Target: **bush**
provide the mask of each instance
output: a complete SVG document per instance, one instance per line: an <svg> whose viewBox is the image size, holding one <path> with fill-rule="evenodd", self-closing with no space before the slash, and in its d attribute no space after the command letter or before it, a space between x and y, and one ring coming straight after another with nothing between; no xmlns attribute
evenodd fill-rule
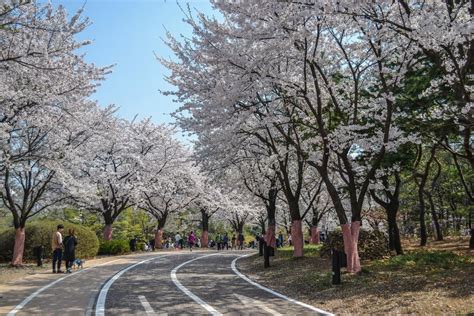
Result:
<svg viewBox="0 0 474 316"><path fill-rule="evenodd" d="M137 244L137 249L140 251L145 251L147 243L148 242L143 241L139 241Z"/></svg>
<svg viewBox="0 0 474 316"><path fill-rule="evenodd" d="M33 253L33 248L37 246L44 246L44 259L51 259L52 255L51 243L52 235L56 230L57 225L61 223L65 226L63 237L67 235L68 230L71 228L75 229L78 244L76 250L76 257L82 259L96 257L99 246L99 242L94 232L87 228L82 226L69 223L65 223L52 221L35 221L27 224L25 228L25 249L23 258L26 260L35 260L35 257ZM15 233L15 229L10 229L0 233L0 260L5 261L9 261L12 259Z"/></svg>
<svg viewBox="0 0 474 316"><path fill-rule="evenodd" d="M390 253L388 247L388 240L385 234L379 231L371 231L361 230L359 236L359 242L358 246L359 254L361 260L366 260L379 259L389 255ZM338 230L329 233L327 240L322 247L320 252L322 256L326 257L330 257L331 253L331 249L334 248L340 251L344 251L342 231Z"/></svg>
<svg viewBox="0 0 474 316"><path fill-rule="evenodd" d="M125 240L111 240L109 241L101 240L99 250L99 254L102 255L112 255L123 254L129 252L130 250L129 242Z"/></svg>

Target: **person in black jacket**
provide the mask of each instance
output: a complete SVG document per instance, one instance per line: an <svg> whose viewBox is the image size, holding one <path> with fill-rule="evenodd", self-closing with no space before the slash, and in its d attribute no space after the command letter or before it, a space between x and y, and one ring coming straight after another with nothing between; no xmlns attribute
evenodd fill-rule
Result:
<svg viewBox="0 0 474 316"><path fill-rule="evenodd" d="M224 237L222 239L222 247L223 251L224 249L228 250L228 246L229 238L227 233L225 233Z"/></svg>
<svg viewBox="0 0 474 316"><path fill-rule="evenodd" d="M72 265L76 258L75 257L75 250L77 243L77 239L75 235L75 230L73 229L69 229L69 235L65 237L63 241L64 249L64 259L66 263L66 273L71 273L72 271Z"/></svg>
<svg viewBox="0 0 474 316"><path fill-rule="evenodd" d="M239 250L243 250L244 246L244 235L241 233L239 233L238 236L238 244Z"/></svg>

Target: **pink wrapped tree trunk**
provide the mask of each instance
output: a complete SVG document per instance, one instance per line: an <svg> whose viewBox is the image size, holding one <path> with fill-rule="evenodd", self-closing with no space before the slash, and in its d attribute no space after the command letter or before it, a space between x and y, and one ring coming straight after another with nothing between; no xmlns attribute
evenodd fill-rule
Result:
<svg viewBox="0 0 474 316"><path fill-rule="evenodd" d="M318 227L316 226L312 226L311 229L311 243L314 244L318 244L320 243L320 239Z"/></svg>
<svg viewBox="0 0 474 316"><path fill-rule="evenodd" d="M351 229L349 224L342 224L341 226L343 235L344 251L346 255L347 259L347 268L346 268L348 272L352 272L352 238Z"/></svg>
<svg viewBox="0 0 474 316"><path fill-rule="evenodd" d="M111 239L112 241L112 224L106 224L104 228L103 235L104 240L110 241Z"/></svg>
<svg viewBox="0 0 474 316"><path fill-rule="evenodd" d="M25 236L25 232L24 228L21 227L16 229L15 234L15 238L13 255L11 265L15 266L19 266L22 265L22 262L24 250Z"/></svg>
<svg viewBox="0 0 474 316"><path fill-rule="evenodd" d="M203 248L207 248L208 246L208 231L203 231L201 235L201 247Z"/></svg>
<svg viewBox="0 0 474 316"><path fill-rule="evenodd" d="M161 249L162 247L162 239L163 233L162 229L158 229L155 233L155 249Z"/></svg>
<svg viewBox="0 0 474 316"><path fill-rule="evenodd" d="M358 273L361 271L361 267L360 260L358 252L358 245L360 228L361 222L359 221L353 221L351 225L352 236L353 248L353 273Z"/></svg>
<svg viewBox="0 0 474 316"><path fill-rule="evenodd" d="M268 225L264 239L267 245L273 248L276 248L276 237L275 233L276 229L274 224L269 224L271 225Z"/></svg>
<svg viewBox="0 0 474 316"><path fill-rule="evenodd" d="M292 241L294 248L294 249L293 257L303 257L303 249L304 243L303 239L302 226L302 221L300 220L293 220L292 224L291 233Z"/></svg>
<svg viewBox="0 0 474 316"><path fill-rule="evenodd" d="M351 224L341 224L343 234L344 248L347 258L347 271L351 273L357 273L361 271L360 259L358 253L358 241L360 229L360 221L355 221Z"/></svg>

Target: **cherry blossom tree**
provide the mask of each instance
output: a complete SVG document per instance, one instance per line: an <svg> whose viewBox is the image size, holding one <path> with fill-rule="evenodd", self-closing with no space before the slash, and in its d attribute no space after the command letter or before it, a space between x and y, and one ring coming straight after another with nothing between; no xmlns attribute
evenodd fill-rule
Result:
<svg viewBox="0 0 474 316"><path fill-rule="evenodd" d="M33 216L65 201L67 196L63 184L58 175L64 173L62 163L67 152L83 145L89 138L98 121L90 116L92 112L97 114L97 106L86 100L107 72L109 68L99 68L84 61L83 56L78 54L77 49L87 45L88 41L78 42L74 37L88 25L88 20L81 17L81 11L69 19L63 7L55 10L51 4L40 4L35 1L27 2L12 2L2 5L0 12L0 100L0 170L2 174L2 189L0 193L3 204L12 213L16 232L12 265L21 265L24 247L25 227L27 220Z"/></svg>
<svg viewBox="0 0 474 316"><path fill-rule="evenodd" d="M303 186L303 191L301 201L302 209L305 210L302 216L310 229L310 235L311 237L310 242L313 244L320 244L319 229L319 225L323 217L331 211L332 207L332 202L323 186L323 180L315 181L318 177L307 177L307 179Z"/></svg>
<svg viewBox="0 0 474 316"><path fill-rule="evenodd" d="M141 199L141 194L146 188L148 178L152 171L151 177L156 177L170 163L170 159L162 158L170 154L168 143L170 130L163 126L156 126L148 119L137 122L131 122L113 117L110 117L102 122L104 127L101 132L96 134L84 151L74 153L79 158L70 160L69 169L71 173L72 182L70 186L78 206L98 214L103 218L105 224L104 231L104 239L108 240L112 239L112 225L121 213L128 208L135 206ZM157 169L146 169L152 166Z"/></svg>
<svg viewBox="0 0 474 316"><path fill-rule="evenodd" d="M242 134L256 138L252 143L271 150L278 163L279 179L295 226L302 222L299 203L304 166L309 165L317 171L331 200L343 231L345 251L348 256L348 271L359 273L358 237L366 198L370 188L376 180L386 155L397 151L404 144L421 142L418 133L405 129L403 123L407 116L400 104L399 92L407 83L407 74L420 67L422 59L430 55L441 58L435 66L447 69L441 79L437 78L425 93L452 85L456 89L460 106L455 109L468 122L472 103L465 91L470 91L467 70L471 62L465 49L471 44L466 33L469 18L467 4L433 4L406 6L402 0L382 4L350 1L305 3L263 1L258 3L213 1L214 6L225 18L220 20L200 14L196 19L190 15L185 19L194 29L194 37L181 43L170 36L168 42L178 58L177 62L160 59L172 72L169 82L179 88L172 93L183 105L177 112L178 121L183 128L198 135L197 151L234 153L238 150L226 145L242 148L250 143ZM450 110L448 103L433 107L442 115ZM447 29L451 37L446 48L444 34L438 29ZM427 24L433 11L438 19L436 23Z"/></svg>
<svg viewBox="0 0 474 316"><path fill-rule="evenodd" d="M196 171L183 163L182 165L177 165L171 170L164 172L157 172L152 169L148 171L153 175L153 180L149 182L149 187L142 192L142 201L137 206L151 214L157 221L157 226L155 234L155 248L162 248L162 241L163 229L169 217L177 213L186 209L193 201L199 197L200 192L196 192L196 181L192 178Z"/></svg>
<svg viewBox="0 0 474 316"><path fill-rule="evenodd" d="M193 201L192 205L199 210L200 214L200 220L202 233L200 239L201 243L201 247L207 248L209 240L209 224L210 220L214 215L220 211L223 206L224 198L219 188L215 186L212 180L206 176L201 171L193 189L198 193L197 198Z"/></svg>
<svg viewBox="0 0 474 316"><path fill-rule="evenodd" d="M81 16L81 10L69 19L64 8L60 7L55 10L51 3L41 4L36 1L19 2L10 1L1 6L0 13L0 36L2 40L0 44L0 140L3 146L8 140L9 133L17 129L16 125L26 119L34 125L51 123L46 119L41 119L45 112L64 107L68 107L73 100L79 101L93 92L110 68L101 68L86 62L77 50L88 45L90 41L78 41L74 38L89 25L89 21ZM8 162L21 158L4 152L0 158L0 169ZM23 157L28 152L22 152ZM40 121L33 120L40 117Z"/></svg>

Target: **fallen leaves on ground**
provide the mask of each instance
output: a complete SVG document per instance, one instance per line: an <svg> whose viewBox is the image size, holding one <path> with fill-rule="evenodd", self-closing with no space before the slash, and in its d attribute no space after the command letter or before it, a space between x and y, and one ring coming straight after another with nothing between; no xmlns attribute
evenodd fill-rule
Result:
<svg viewBox="0 0 474 316"><path fill-rule="evenodd" d="M429 251L411 248L405 258L378 260L363 262L363 270L360 275L342 274L342 285L331 285L331 263L329 259L322 258L313 251L304 258L295 259L288 255L288 250L280 251L272 258L271 267L264 270L262 257L254 256L241 260L238 267L242 272L261 283L289 296L337 314L435 314L468 314L474 312L474 257L468 255L458 256L452 253L450 257L443 253L437 253L435 248L431 247Z"/></svg>

